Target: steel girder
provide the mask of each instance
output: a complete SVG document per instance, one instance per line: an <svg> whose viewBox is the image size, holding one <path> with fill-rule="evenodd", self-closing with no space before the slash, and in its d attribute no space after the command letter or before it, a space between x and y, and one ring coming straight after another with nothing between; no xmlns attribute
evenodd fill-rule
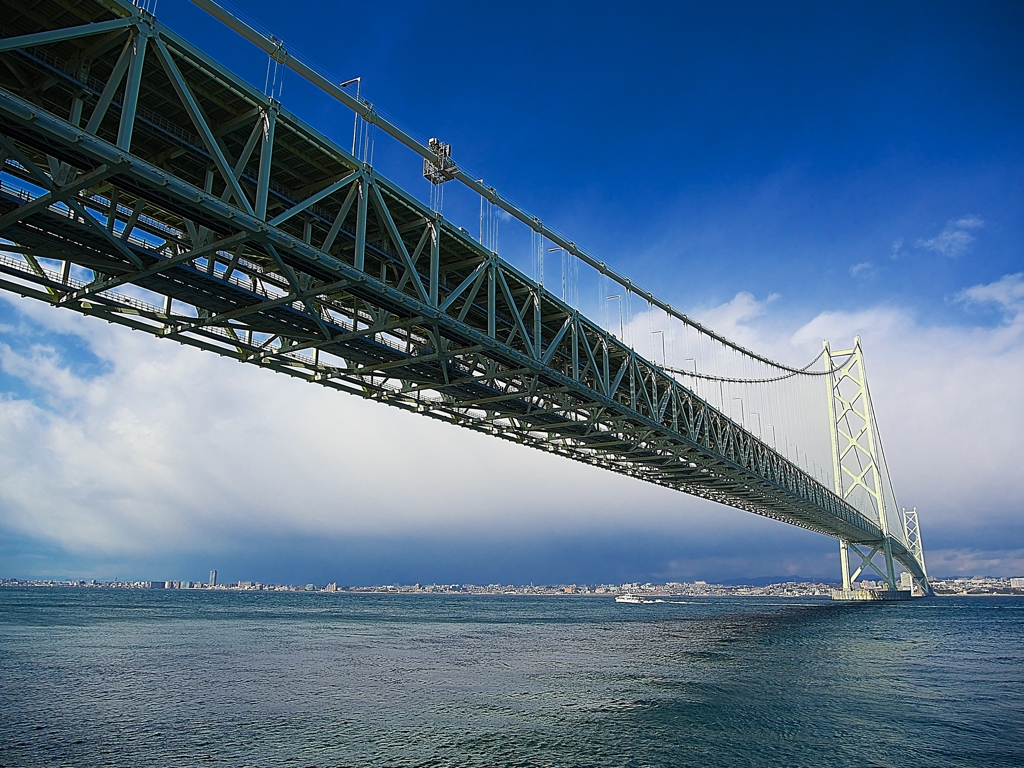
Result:
<svg viewBox="0 0 1024 768"><path fill-rule="evenodd" d="M879 525L625 345L455 227L135 7L115 0L42 0L29 12L22 4L0 3L10 22L0 46L0 151L5 179L0 190L0 223L2 288L160 336L833 536L871 546L885 539ZM894 556L917 563L894 539Z"/></svg>

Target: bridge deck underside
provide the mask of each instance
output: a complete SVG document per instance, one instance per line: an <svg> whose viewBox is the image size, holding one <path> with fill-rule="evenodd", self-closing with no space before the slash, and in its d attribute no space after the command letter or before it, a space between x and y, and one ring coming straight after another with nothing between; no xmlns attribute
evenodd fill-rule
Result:
<svg viewBox="0 0 1024 768"><path fill-rule="evenodd" d="M616 339L333 143L167 30L117 2L44 0L33 5L0 1L7 38L85 24L134 19L134 26L0 52L0 149L5 159L0 197L0 237L9 243L0 264L7 290L551 452L850 541L873 544L883 538L878 526L793 464ZM896 556L906 560L899 541L893 541Z"/></svg>

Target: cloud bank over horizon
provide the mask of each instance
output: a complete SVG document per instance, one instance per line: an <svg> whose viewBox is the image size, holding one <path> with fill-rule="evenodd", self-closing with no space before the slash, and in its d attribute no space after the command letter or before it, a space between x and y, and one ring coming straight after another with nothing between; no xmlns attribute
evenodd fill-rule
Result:
<svg viewBox="0 0 1024 768"><path fill-rule="evenodd" d="M7 392L0 405L0 525L7 543L1 558L20 575L125 575L200 578L208 566L262 580L419 581L582 582L680 578L736 579L788 575L835 578L836 556L830 539L581 464L328 390L66 312L5 295L0 306L0 373ZM823 338L839 342L863 335L872 392L898 498L920 509L927 558L933 574L1024 573L1024 531L1020 519L1023 412L1015 383L1024 373L1024 294L1019 273L988 284L968 286L953 298L966 310L962 326L923 325L907 310L891 305L800 318L772 296L760 301L747 291L695 315L752 348L791 362L813 358ZM999 323L973 324L967 310L979 305L999 312Z"/></svg>

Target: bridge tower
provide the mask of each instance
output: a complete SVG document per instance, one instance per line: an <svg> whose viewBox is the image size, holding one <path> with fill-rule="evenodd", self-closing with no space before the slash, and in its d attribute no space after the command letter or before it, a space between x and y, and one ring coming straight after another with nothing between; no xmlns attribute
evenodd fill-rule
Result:
<svg viewBox="0 0 1024 768"><path fill-rule="evenodd" d="M915 579L916 584L923 594L929 594L930 588L927 582L927 573L918 518L917 508L915 507L910 510L902 509L904 535L909 549L920 564L924 577L923 581Z"/></svg>
<svg viewBox="0 0 1024 768"><path fill-rule="evenodd" d="M888 512L895 512L895 499L887 499L888 475L882 458L870 396L860 339L858 335L852 349L832 351L828 342L824 341L824 360L827 372L829 416L833 458L834 491L864 513L877 519L885 539L866 554L861 547L840 537L840 552L844 592L850 592L854 581L868 568L874 570L885 582L894 594L897 589L891 543ZM850 570L850 550L858 555L861 561L852 574ZM874 561L876 555L884 555L884 565L881 569ZM916 509L912 522L916 531Z"/></svg>

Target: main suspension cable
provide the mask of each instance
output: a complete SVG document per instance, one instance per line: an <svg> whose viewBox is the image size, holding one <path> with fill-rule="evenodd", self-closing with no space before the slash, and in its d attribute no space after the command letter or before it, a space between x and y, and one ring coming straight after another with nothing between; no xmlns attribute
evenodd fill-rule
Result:
<svg viewBox="0 0 1024 768"><path fill-rule="evenodd" d="M789 372L781 376L765 378L735 378L701 373L679 369L667 366L660 366L664 370L679 375L708 380L733 383L770 383L785 380L799 375L814 376L831 375L839 371L848 360L849 356L840 363L827 370L817 371L810 370L825 354L824 348L815 358L802 368L797 369L773 365Z"/></svg>

